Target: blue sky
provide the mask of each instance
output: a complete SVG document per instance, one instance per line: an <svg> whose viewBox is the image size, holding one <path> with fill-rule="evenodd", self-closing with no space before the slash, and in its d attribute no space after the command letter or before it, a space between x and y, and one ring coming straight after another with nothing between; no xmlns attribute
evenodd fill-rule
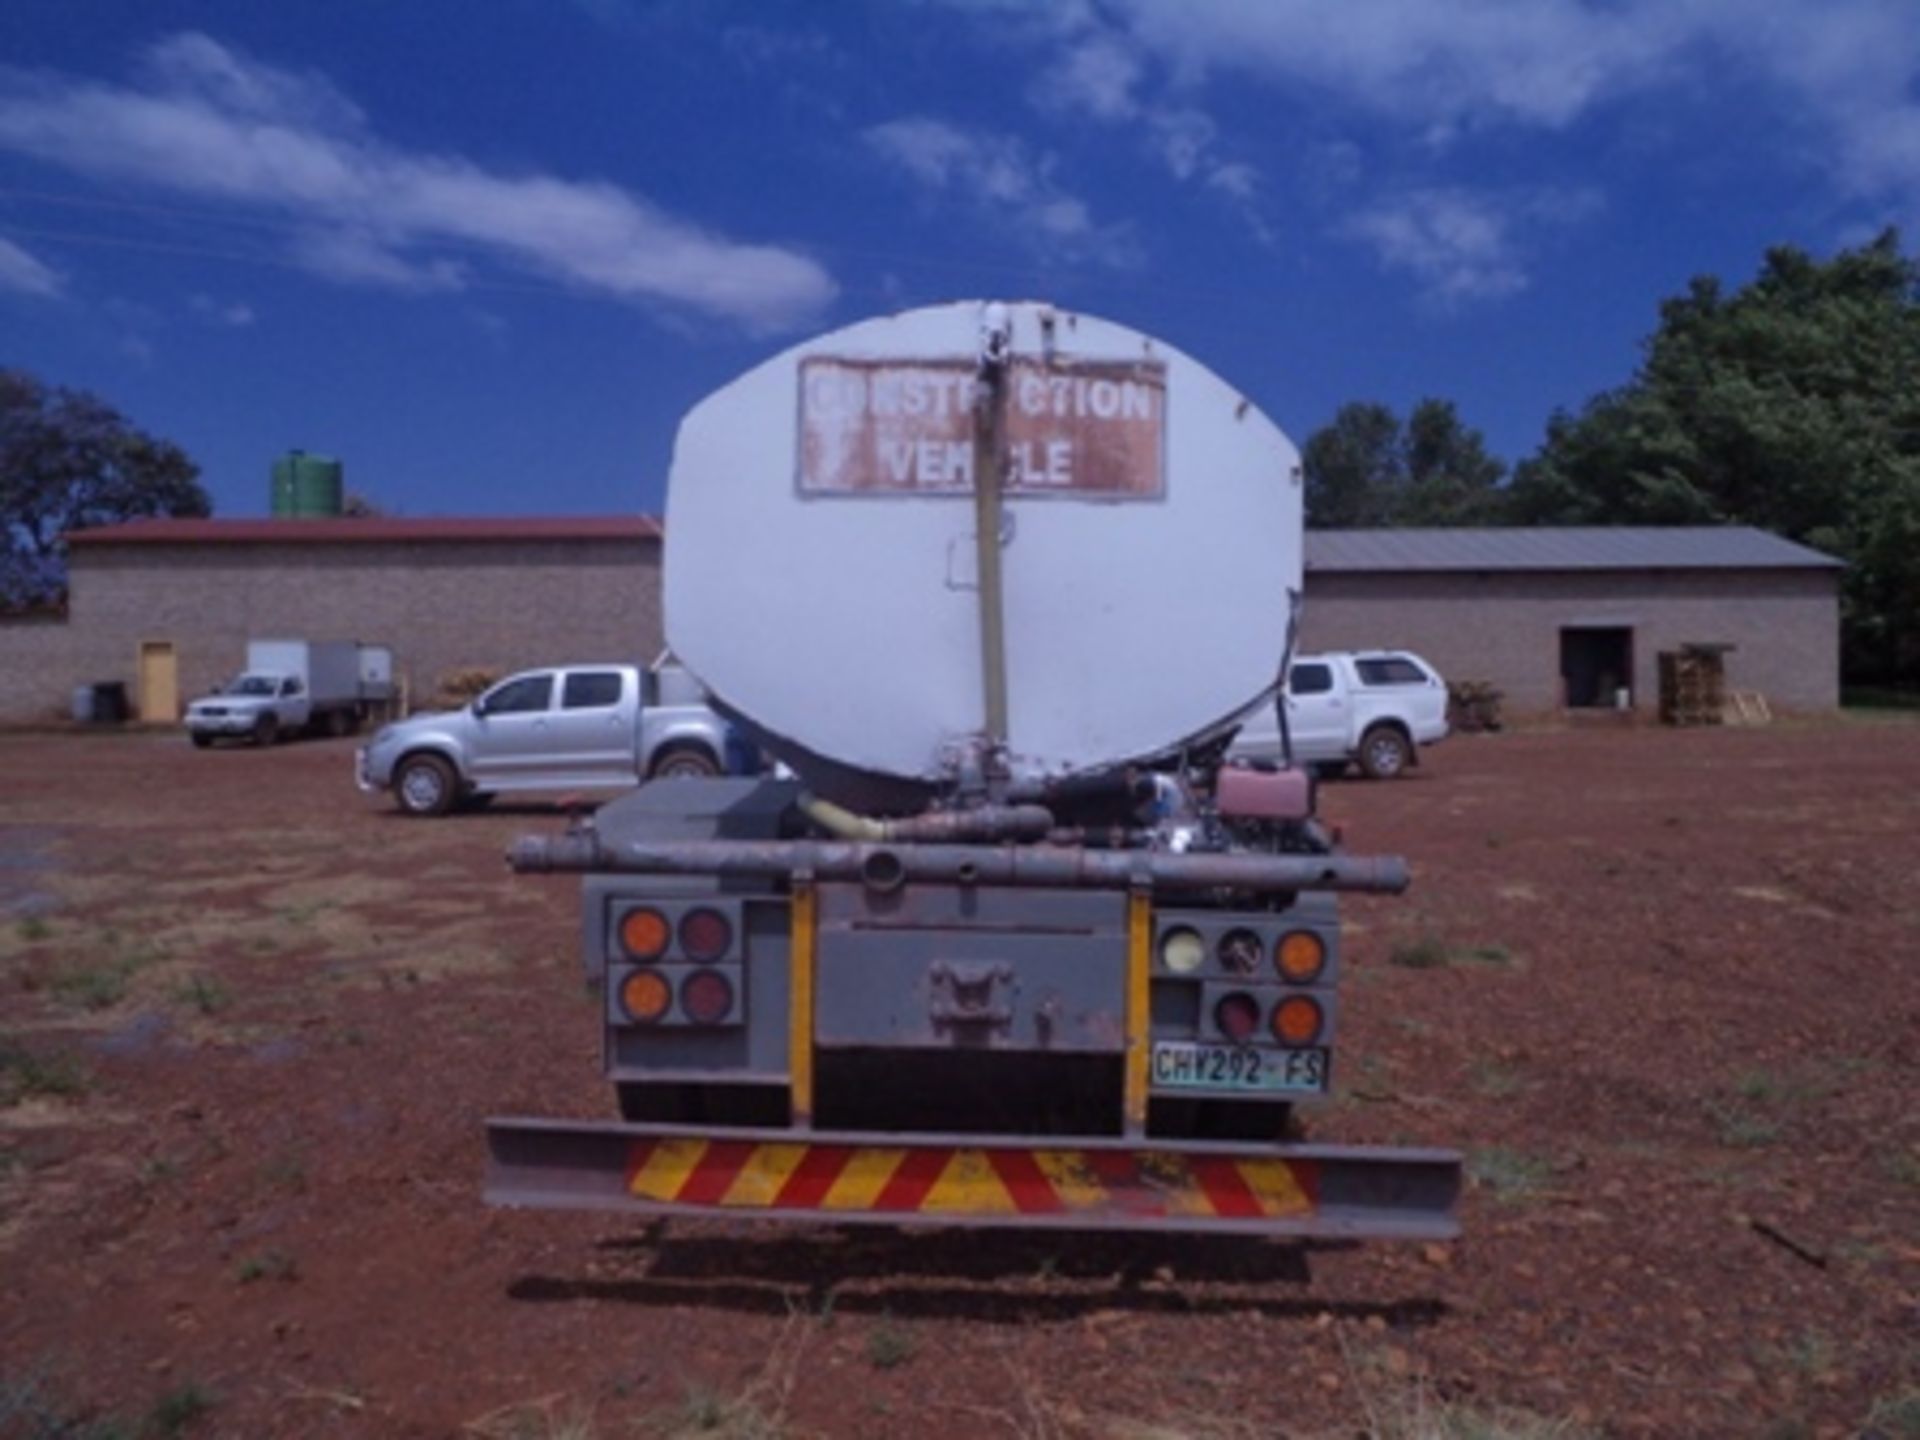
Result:
<svg viewBox="0 0 1920 1440"><path fill-rule="evenodd" d="M1300 441L1347 399L1452 398L1509 461L1534 449L1547 416L1627 377L1662 298L1702 271L1744 281L1775 242L1826 251L1920 219L1920 6L1909 0L1125 0L728 3L724 0L276 0L12 0L0 10L0 362L99 393L198 459L219 514L263 514L271 459L294 445L344 457L350 487L405 515L657 510L677 415L742 369L807 333L901 306L987 293L1045 298L1133 324L1187 349L1248 393Z"/></svg>

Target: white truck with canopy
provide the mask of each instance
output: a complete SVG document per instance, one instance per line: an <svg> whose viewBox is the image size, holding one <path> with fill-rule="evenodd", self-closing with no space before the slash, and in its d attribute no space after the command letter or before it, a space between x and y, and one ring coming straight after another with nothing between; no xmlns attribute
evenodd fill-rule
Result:
<svg viewBox="0 0 1920 1440"><path fill-rule="evenodd" d="M250 640L245 670L210 695L191 702L184 720L193 745L204 748L220 738L243 739L263 746L302 732L344 736L360 728L371 700L383 698L377 676L391 670L391 654L383 648L354 641Z"/></svg>

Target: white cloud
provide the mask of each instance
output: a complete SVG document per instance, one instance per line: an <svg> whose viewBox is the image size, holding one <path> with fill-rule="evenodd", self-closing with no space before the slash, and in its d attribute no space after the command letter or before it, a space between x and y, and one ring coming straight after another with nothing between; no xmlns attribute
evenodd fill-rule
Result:
<svg viewBox="0 0 1920 1440"><path fill-rule="evenodd" d="M808 319L834 298L836 283L816 261L789 248L732 241L668 213L638 195L614 185L534 173L501 173L464 157L407 150L380 140L361 111L322 77L266 66L203 35L187 33L164 41L148 54L137 84L124 86L0 69L0 146L97 179L174 190L299 221L293 258L329 280L424 290L452 290L474 282L476 258L560 283L633 301L678 306L759 329L783 328Z"/></svg>
<svg viewBox="0 0 1920 1440"><path fill-rule="evenodd" d="M1135 263L1137 255L1120 227L1098 225L1085 202L1064 190L1053 178L1051 159L1035 154L1016 136L967 130L935 118L911 115L872 126L862 134L872 150L931 194L953 198L1022 235L1033 244L1066 253L1091 255L1122 266Z"/></svg>
<svg viewBox="0 0 1920 1440"><path fill-rule="evenodd" d="M18 244L0 237L0 291L9 291L42 298L53 298L61 293L62 281L57 273Z"/></svg>
<svg viewBox="0 0 1920 1440"><path fill-rule="evenodd" d="M192 310L208 323L234 328L249 328L256 322L257 315L251 306L243 302L223 302L205 294L196 294L190 297L189 303Z"/></svg>
<svg viewBox="0 0 1920 1440"><path fill-rule="evenodd" d="M1376 201L1349 218L1344 231L1370 245L1383 267L1413 276L1427 299L1443 308L1506 297L1525 289L1529 280L1517 232L1531 227L1568 224L1593 212L1602 203L1596 192L1551 189L1512 194L1473 191L1458 187L1414 188Z"/></svg>

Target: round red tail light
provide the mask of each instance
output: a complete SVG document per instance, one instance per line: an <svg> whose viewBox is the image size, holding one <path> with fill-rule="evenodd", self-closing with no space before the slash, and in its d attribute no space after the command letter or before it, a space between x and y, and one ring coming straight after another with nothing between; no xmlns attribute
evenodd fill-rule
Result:
<svg viewBox="0 0 1920 1440"><path fill-rule="evenodd" d="M687 912L681 919L678 934L681 948L688 958L700 962L711 962L724 957L732 945L733 937L732 926L726 915L716 909L698 908Z"/></svg>
<svg viewBox="0 0 1920 1440"><path fill-rule="evenodd" d="M1323 1024L1323 1014L1319 1003L1308 996L1296 995L1283 1000L1274 1010L1271 1023L1273 1034L1284 1046L1299 1047L1310 1045L1319 1037Z"/></svg>
<svg viewBox="0 0 1920 1440"><path fill-rule="evenodd" d="M629 911L621 921L619 934L622 947L630 958L643 962L658 960L668 948L672 933L668 920L660 911L648 908L641 908Z"/></svg>
<svg viewBox="0 0 1920 1440"><path fill-rule="evenodd" d="M1255 1031L1259 1022L1259 1006L1251 996L1243 992L1232 992L1222 997L1216 1004L1214 1016L1217 1027L1228 1039L1238 1042L1247 1040Z"/></svg>
<svg viewBox="0 0 1920 1440"><path fill-rule="evenodd" d="M733 987L725 975L718 971L707 970L693 973L683 981L680 991L680 1002L683 1013L695 1024L710 1025L719 1023L725 1019L733 1005Z"/></svg>

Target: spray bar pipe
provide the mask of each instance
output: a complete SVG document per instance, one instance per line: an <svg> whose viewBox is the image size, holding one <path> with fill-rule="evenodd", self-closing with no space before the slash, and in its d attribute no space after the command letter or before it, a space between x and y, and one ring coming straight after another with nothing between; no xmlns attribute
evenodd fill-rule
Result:
<svg viewBox="0 0 1920 1440"><path fill-rule="evenodd" d="M519 873L583 872L782 878L801 872L822 880L857 881L883 893L913 882L1071 888L1185 890L1227 889L1263 893L1311 891L1402 892L1411 879L1405 861L1394 857L1209 854L1084 849L1076 847L937 844L895 846L839 841L712 841L605 843L591 831L557 837L523 836L508 850L508 865Z"/></svg>

